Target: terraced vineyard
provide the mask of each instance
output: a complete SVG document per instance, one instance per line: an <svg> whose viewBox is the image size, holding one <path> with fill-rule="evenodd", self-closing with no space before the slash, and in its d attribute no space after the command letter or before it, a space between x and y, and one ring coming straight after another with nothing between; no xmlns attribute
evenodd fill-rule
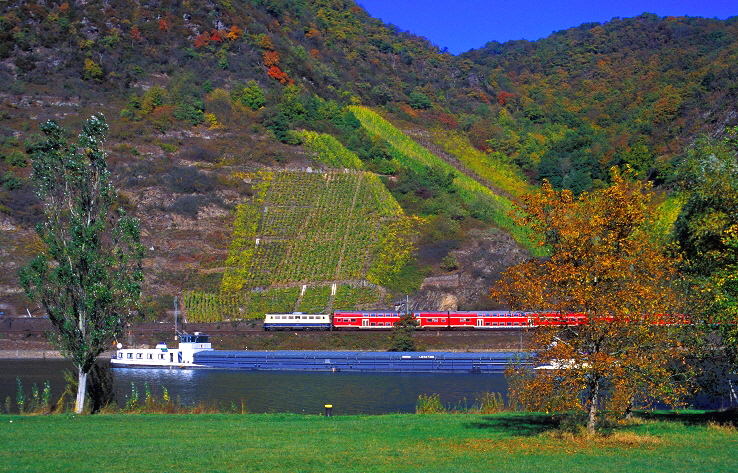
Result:
<svg viewBox="0 0 738 473"><path fill-rule="evenodd" d="M189 319L200 321L211 321L260 317L266 312L322 312L330 310L333 303L347 309L352 300L361 305L376 303L382 295L382 290L365 284L380 285L402 268L411 256L413 246L411 241L417 219L406 217L397 202L374 173L347 170L343 172L315 173L287 171L272 173L260 173L247 176L256 192L252 198L237 207L234 223L233 237L219 294L190 293L184 300ZM304 285L309 288L301 294L299 287ZM337 284L338 290L331 291L331 284Z"/></svg>
<svg viewBox="0 0 738 473"><path fill-rule="evenodd" d="M448 172L456 169L411 138L375 112L363 106L351 106L350 109L370 135L379 137L387 142L395 152L395 158L399 160L402 165L419 171L424 167L431 166ZM476 180L462 173L457 173L454 183L459 188L459 195L468 203L481 196L485 196L493 204L492 215L495 223L509 232L517 242L529 249L534 255L543 256L543 250L535 245L531 240L525 227L516 224L509 214L515 209L512 203L507 197L496 194Z"/></svg>
<svg viewBox="0 0 738 473"><path fill-rule="evenodd" d="M329 168L336 169L344 168L353 169L363 169L364 165L357 155L343 146L336 138L328 134L309 131L304 131L299 134L303 141L303 145L316 153L315 159Z"/></svg>

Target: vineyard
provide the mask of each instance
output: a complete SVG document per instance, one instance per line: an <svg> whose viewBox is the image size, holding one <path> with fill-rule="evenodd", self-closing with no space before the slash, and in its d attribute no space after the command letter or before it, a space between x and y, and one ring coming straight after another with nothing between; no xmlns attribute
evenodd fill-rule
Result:
<svg viewBox="0 0 738 473"><path fill-rule="evenodd" d="M436 129L433 133L433 140L441 146L444 151L458 158L463 165L475 173L491 182L504 191L513 196L518 197L530 190L525 178L512 166L502 161L493 153L486 153L475 148L471 144L464 136L457 132L448 130Z"/></svg>
<svg viewBox="0 0 738 473"><path fill-rule="evenodd" d="M352 169L363 169L364 167L362 162L355 153L347 149L335 138L332 135L310 131L303 131L298 134L303 140L303 145L316 153L315 160L332 169L339 169L343 168Z"/></svg>
<svg viewBox="0 0 738 473"><path fill-rule="evenodd" d="M245 176L255 191L253 197L236 207L232 240L219 294L189 293L185 296L185 306L189 318L194 321L206 322L260 318L267 312L326 312L332 307L351 308L378 303L383 293L376 285L381 285L408 262L414 248L412 242L420 219L406 217L397 202L375 174L345 170L344 172L320 173L285 171L272 173L264 172ZM330 287L335 282L338 286L334 294ZM303 286L308 288L303 292L298 289Z"/></svg>
<svg viewBox="0 0 738 473"><path fill-rule="evenodd" d="M361 106L351 106L350 109L370 135L379 137L387 142L393 150L393 156L404 166L419 171L426 167L431 167L447 171L456 171L453 167L411 138L372 110ZM462 173L457 172L453 183L459 189L459 194L466 202L470 202L482 196L486 197L493 207L491 213L493 221L500 227L507 230L517 242L524 246L535 255L542 257L544 250L533 243L527 232L526 228L516 224L510 215L514 208L512 202L507 198L496 194L476 180Z"/></svg>

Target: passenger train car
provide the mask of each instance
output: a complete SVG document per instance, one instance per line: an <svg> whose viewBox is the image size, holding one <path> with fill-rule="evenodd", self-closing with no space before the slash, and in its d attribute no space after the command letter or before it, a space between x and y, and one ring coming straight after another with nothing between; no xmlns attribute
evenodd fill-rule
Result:
<svg viewBox="0 0 738 473"><path fill-rule="evenodd" d="M412 313L418 323L418 329L435 330L504 330L540 326L565 325L581 325L586 323L586 315L580 314L537 313L501 311L421 311ZM332 317L327 314L266 314L264 322L264 331L276 330L390 330L400 318L401 313L389 311L336 311Z"/></svg>
<svg viewBox="0 0 738 473"><path fill-rule="evenodd" d="M326 331L332 329L331 322L331 316L328 314L313 314L294 313L290 314L266 314L263 327L265 331L278 330L321 330Z"/></svg>

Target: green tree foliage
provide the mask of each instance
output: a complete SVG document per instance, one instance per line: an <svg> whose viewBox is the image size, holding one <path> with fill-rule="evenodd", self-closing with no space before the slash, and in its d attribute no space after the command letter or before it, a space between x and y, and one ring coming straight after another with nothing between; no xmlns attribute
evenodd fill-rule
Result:
<svg viewBox="0 0 738 473"><path fill-rule="evenodd" d="M415 91L410 94L410 99L409 104L413 109L417 109L426 110L431 109L433 105L431 101L427 95L420 91Z"/></svg>
<svg viewBox="0 0 738 473"><path fill-rule="evenodd" d="M412 313L408 312L400 316L399 320L394 324L390 338L390 346L389 351L401 352L414 351L415 349L415 345L413 337L414 332L418 326L418 322Z"/></svg>
<svg viewBox="0 0 738 473"><path fill-rule="evenodd" d="M44 205L45 220L36 227L45 249L19 271L20 280L28 296L43 307L56 331L55 339L62 353L73 362L78 371L78 388L75 411L81 413L84 407L87 377L98 355L108 347L137 309L143 276L141 262L144 250L139 242L139 221L127 216L117 204L117 193L111 182L103 146L108 127L101 113L86 120L77 143L67 143L65 131L51 120L40 126L47 139L33 149L31 178Z"/></svg>
<svg viewBox="0 0 738 473"><path fill-rule="evenodd" d="M738 359L738 330L735 325L738 318L738 127L733 127L726 139L718 140L702 136L688 152L681 171L683 189L689 194L675 224L674 235L684 255L683 269L691 276L701 303L700 309L706 321L719 322L725 341L734 360Z"/></svg>
<svg viewBox="0 0 738 473"><path fill-rule="evenodd" d="M239 84L235 86L232 92L232 98L235 102L250 108L253 110L257 110L267 104L264 92L258 85L255 80L249 80L246 85Z"/></svg>

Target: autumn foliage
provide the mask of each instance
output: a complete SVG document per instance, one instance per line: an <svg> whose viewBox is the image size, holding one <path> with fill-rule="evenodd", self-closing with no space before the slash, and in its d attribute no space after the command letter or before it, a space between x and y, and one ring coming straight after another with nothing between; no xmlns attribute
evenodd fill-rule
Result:
<svg viewBox="0 0 738 473"><path fill-rule="evenodd" d="M281 70L278 66L274 65L269 68L267 73L271 78L275 79L284 84L289 82L289 78L287 74Z"/></svg>
<svg viewBox="0 0 738 473"><path fill-rule="evenodd" d="M588 413L588 428L594 432L598 415L603 408L626 415L638 401L644 405L656 399L676 404L686 392L686 384L680 382L685 376L676 376L673 369L681 366L685 353L680 344L681 328L680 306L678 294L673 285L676 278L675 262L646 230L655 210L650 205L651 195L643 184L613 171L612 184L609 188L576 197L568 190L556 191L546 181L540 192L523 198L521 223L529 226L541 237L540 244L550 248L550 258L531 260L509 269L492 292L492 297L515 309L531 311L562 317L571 312L587 314L587 325L572 327L561 325L536 330L532 348L537 363L550 369L515 368L511 370L511 395L524 407L548 411L565 411L580 407Z"/></svg>

